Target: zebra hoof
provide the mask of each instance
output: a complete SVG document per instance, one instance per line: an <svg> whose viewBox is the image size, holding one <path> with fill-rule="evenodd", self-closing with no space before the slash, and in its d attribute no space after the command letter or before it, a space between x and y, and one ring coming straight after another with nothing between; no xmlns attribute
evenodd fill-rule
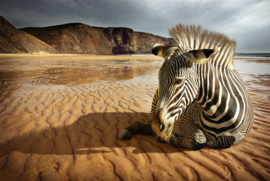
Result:
<svg viewBox="0 0 270 181"><path fill-rule="evenodd" d="M195 150L193 151L199 150L205 147L205 143L200 144L202 143L196 143L194 146L193 150Z"/></svg>
<svg viewBox="0 0 270 181"><path fill-rule="evenodd" d="M124 140L130 140L133 136L133 134L129 131L126 129L125 129L120 133L119 138L119 139Z"/></svg>
<svg viewBox="0 0 270 181"><path fill-rule="evenodd" d="M165 140L163 140L160 136L156 135L156 140L161 143L166 143Z"/></svg>

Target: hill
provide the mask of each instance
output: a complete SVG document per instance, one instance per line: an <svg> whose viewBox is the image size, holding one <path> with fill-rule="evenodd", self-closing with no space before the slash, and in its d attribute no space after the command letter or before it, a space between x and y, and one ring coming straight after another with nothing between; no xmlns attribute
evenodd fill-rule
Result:
<svg viewBox="0 0 270 181"><path fill-rule="evenodd" d="M52 47L44 42L29 34L21 30L16 29L13 25L9 23L6 19L1 16L0 17L0 53L25 53L36 54L53 53L57 53L57 51Z"/></svg>

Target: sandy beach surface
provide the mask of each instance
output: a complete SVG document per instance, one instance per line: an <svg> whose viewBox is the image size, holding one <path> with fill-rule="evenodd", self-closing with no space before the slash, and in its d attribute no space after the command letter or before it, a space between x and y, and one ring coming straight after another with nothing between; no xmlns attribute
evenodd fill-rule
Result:
<svg viewBox="0 0 270 181"><path fill-rule="evenodd" d="M118 139L119 132L136 121L144 122L149 114L154 93L158 86L157 74L164 60L153 56L100 56L78 55L0 55L0 181L24 180L28 181L43 180L49 181L60 180L141 180L242 180L270 180L270 84L269 59L262 63L257 59L249 62L244 59L235 60L235 65L243 77L253 102L254 110L254 123L250 132L243 141L229 149L219 150L213 150L206 148L196 151L179 148L163 143L157 142L155 138L151 136L137 135L128 141L122 141ZM259 70L262 65L264 70Z"/></svg>

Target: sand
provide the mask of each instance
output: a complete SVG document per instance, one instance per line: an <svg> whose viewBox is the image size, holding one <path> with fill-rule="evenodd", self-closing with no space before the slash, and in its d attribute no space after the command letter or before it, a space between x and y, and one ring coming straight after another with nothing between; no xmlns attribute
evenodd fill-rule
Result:
<svg viewBox="0 0 270 181"><path fill-rule="evenodd" d="M50 181L57 180L63 181L68 180L270 180L270 88L270 74L258 75L247 73L242 73L253 102L255 114L255 119L250 133L245 137L243 141L229 149L219 150L213 150L206 148L196 151L179 148L163 143L157 142L155 138L151 136L137 135L129 141L122 141L117 138L121 131L135 121L144 122L150 112L152 97L158 85L157 77L159 68L163 62L160 58L145 56L124 56L52 55L41 56L17 55L0 55L0 180L46 180Z"/></svg>

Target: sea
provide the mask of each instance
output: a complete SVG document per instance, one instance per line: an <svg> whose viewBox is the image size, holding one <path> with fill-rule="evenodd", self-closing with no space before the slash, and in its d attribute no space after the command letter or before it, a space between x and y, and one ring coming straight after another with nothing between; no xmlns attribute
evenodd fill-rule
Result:
<svg viewBox="0 0 270 181"><path fill-rule="evenodd" d="M270 60L270 53L235 53L235 55L233 55L237 58L238 57L256 58L269 58Z"/></svg>
<svg viewBox="0 0 270 181"><path fill-rule="evenodd" d="M235 53L234 59L235 58L234 62L234 66L236 70L240 73L244 74L248 74L261 75L270 74L270 53Z"/></svg>

